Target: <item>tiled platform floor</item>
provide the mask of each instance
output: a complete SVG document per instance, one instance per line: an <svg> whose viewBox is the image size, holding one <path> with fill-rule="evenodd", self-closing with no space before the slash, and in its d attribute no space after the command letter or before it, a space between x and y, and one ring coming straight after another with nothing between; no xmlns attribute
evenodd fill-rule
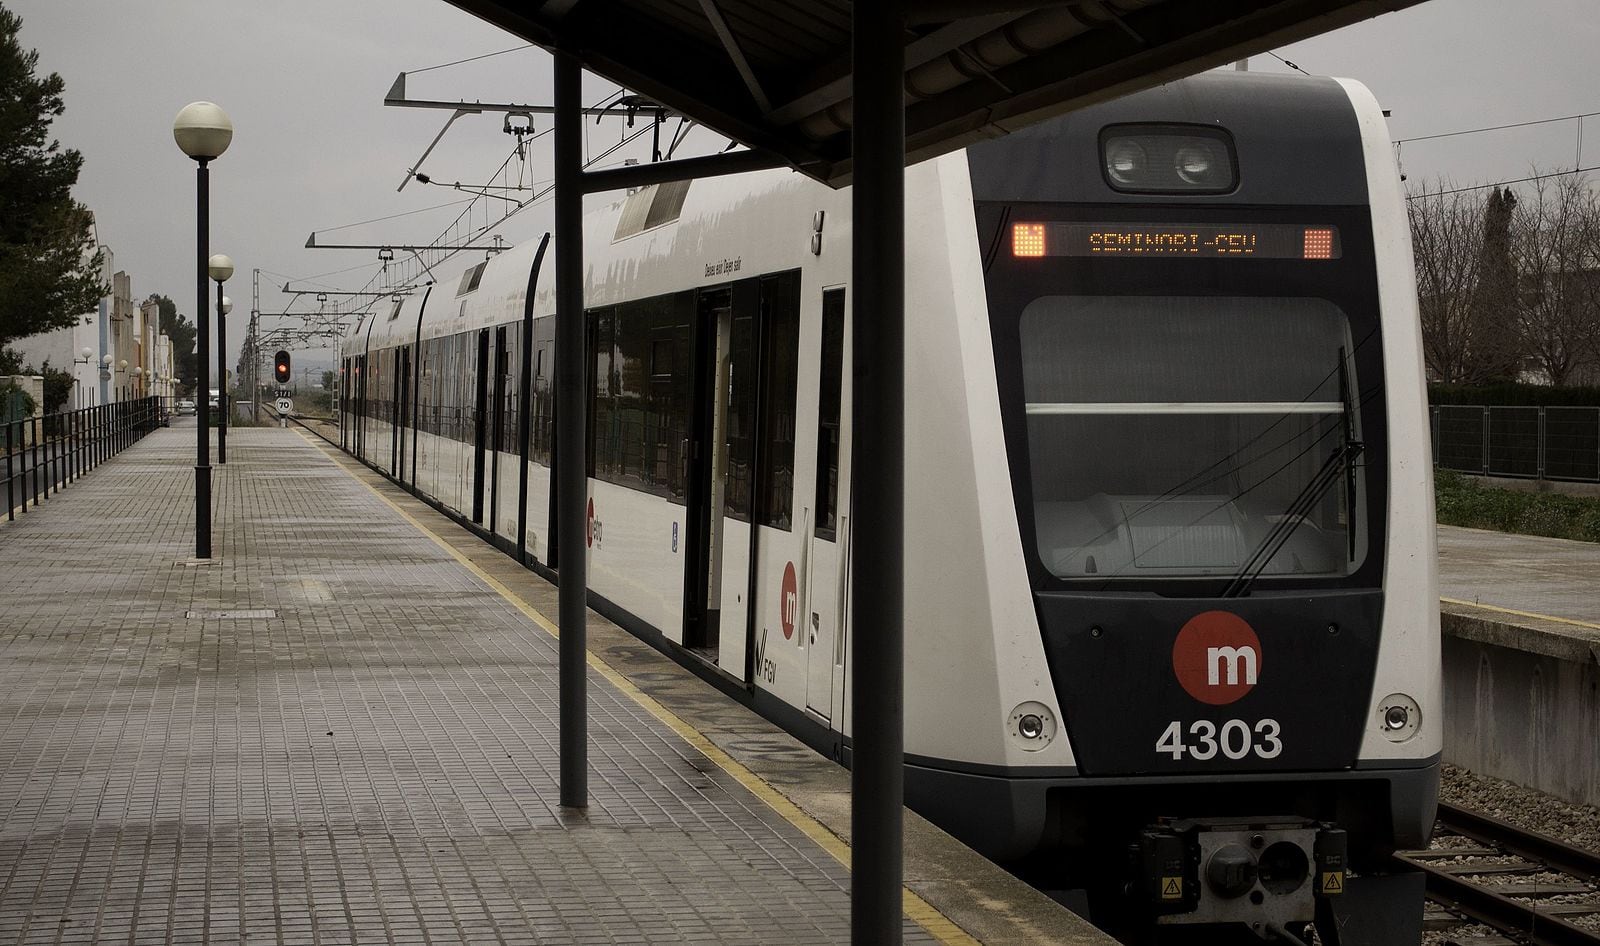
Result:
<svg viewBox="0 0 1600 946"><path fill-rule="evenodd" d="M192 426L154 434L13 525L0 524L0 943L832 943L848 939L848 875L835 859L602 677L591 672L591 808L577 817L557 807L556 642L292 430L231 430L229 465L216 471L217 564L192 566ZM185 612L272 608L273 618L186 617ZM908 920L907 941L932 940Z"/></svg>

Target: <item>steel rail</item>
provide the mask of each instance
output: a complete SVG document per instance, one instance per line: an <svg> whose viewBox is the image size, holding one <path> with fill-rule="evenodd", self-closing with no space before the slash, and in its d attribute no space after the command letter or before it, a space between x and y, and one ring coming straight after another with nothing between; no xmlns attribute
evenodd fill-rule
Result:
<svg viewBox="0 0 1600 946"><path fill-rule="evenodd" d="M1482 843L1497 846L1511 853L1590 882L1600 882L1600 854L1518 826L1483 813L1441 801L1438 807L1438 822L1449 831Z"/></svg>
<svg viewBox="0 0 1600 946"><path fill-rule="evenodd" d="M1576 925L1559 916L1540 911L1537 904L1521 902L1440 869L1424 860L1398 854L1394 857L1406 867L1423 871L1428 897L1448 908L1503 932L1526 937L1535 946L1600 946L1600 934ZM1530 884L1530 894L1538 889Z"/></svg>
<svg viewBox="0 0 1600 946"><path fill-rule="evenodd" d="M1600 932L1581 927L1554 913L1542 910L1538 902L1524 902L1434 865L1433 858L1396 853L1395 859L1406 867L1423 872L1428 898L1454 911L1509 934L1527 938L1534 946L1600 946ZM1592 883L1600 876L1600 855L1524 829L1480 812L1443 802L1439 804L1438 823L1448 831ZM1528 895L1537 895L1538 885L1529 885Z"/></svg>

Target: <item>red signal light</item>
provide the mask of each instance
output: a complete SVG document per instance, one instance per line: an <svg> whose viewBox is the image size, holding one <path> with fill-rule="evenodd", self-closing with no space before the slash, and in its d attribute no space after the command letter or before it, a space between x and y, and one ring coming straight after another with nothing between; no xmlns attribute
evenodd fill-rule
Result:
<svg viewBox="0 0 1600 946"><path fill-rule="evenodd" d="M280 350L274 356L274 380L281 385L286 383L290 380L291 370L290 354L286 351Z"/></svg>

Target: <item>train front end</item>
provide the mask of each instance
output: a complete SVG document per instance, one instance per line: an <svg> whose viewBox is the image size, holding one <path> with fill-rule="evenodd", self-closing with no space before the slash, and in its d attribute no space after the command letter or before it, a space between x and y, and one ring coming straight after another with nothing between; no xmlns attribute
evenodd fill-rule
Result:
<svg viewBox="0 0 1600 946"><path fill-rule="evenodd" d="M1379 107L1358 83L1215 72L1120 100L969 149L968 158L1015 517L1054 698L1013 721L1019 736L1060 728L1072 765L1036 779L1016 768L995 803L1044 812L1026 868L1050 885L1083 890L1111 922L1213 938L1221 926L1263 937L1302 935L1313 920L1359 915L1354 928L1417 905L1416 879L1384 873L1389 851L1426 842L1432 824L1441 744L1438 633L1431 478L1410 245L1400 188ZM1391 923L1360 942L1405 938Z"/></svg>

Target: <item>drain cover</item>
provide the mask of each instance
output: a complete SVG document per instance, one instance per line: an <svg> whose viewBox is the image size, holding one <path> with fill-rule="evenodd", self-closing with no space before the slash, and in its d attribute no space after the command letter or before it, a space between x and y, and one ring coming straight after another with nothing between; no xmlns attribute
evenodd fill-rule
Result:
<svg viewBox="0 0 1600 946"><path fill-rule="evenodd" d="M266 619L276 617L277 613L275 609L235 609L233 610L211 610L207 611L193 610L186 611L185 618L194 619Z"/></svg>

